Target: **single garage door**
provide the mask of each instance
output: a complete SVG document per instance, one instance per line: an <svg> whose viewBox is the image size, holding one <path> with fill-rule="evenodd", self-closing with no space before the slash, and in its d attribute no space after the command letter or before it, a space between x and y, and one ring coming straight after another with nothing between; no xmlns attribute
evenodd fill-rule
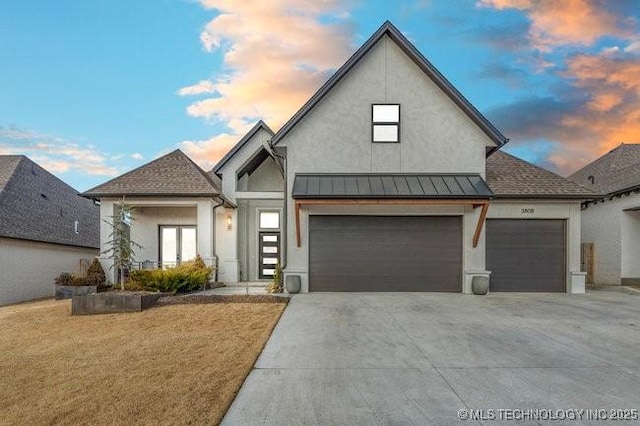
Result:
<svg viewBox="0 0 640 426"><path fill-rule="evenodd" d="M486 253L487 269L491 271L490 282L490 290L500 292L565 292L565 220L488 219L486 223Z"/></svg>
<svg viewBox="0 0 640 426"><path fill-rule="evenodd" d="M309 227L309 277L310 291L424 291L461 292L462 256L462 230L461 217L353 216L310 216Z"/></svg>

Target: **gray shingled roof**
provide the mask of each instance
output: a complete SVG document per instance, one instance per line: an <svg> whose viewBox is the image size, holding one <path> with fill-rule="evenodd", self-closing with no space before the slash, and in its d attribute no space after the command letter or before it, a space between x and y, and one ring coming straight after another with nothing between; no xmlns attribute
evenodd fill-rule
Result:
<svg viewBox="0 0 640 426"><path fill-rule="evenodd" d="M305 198L309 199L338 198L346 199L361 198L423 199L448 198L489 198L493 195L480 175L452 174L297 174L294 181L292 197L299 199Z"/></svg>
<svg viewBox="0 0 640 426"><path fill-rule="evenodd" d="M273 137L271 142L275 145L301 120L307 115L321 99L337 85L341 80L371 49L376 43L386 35L398 45L403 51L449 98L497 145L491 151L498 149L508 142L507 138L448 81L396 27L389 21L385 21L381 27L362 45L294 115L289 121L285 123Z"/></svg>
<svg viewBox="0 0 640 426"><path fill-rule="evenodd" d="M18 155L9 155L5 156L0 156L0 191L2 191L13 175L17 166L18 166L23 157Z"/></svg>
<svg viewBox="0 0 640 426"><path fill-rule="evenodd" d="M569 179L584 186L602 194L613 194L637 187L640 187L640 144L622 144L571 175ZM591 183L590 176L593 176L593 184Z"/></svg>
<svg viewBox="0 0 640 426"><path fill-rule="evenodd" d="M26 157L22 156L0 156L0 236L4 237L83 247L99 248L99 208L92 201L82 197L71 187ZM79 232L75 234L75 221L79 222Z"/></svg>
<svg viewBox="0 0 640 426"><path fill-rule="evenodd" d="M220 189L208 175L186 155L181 150L176 150L85 192L82 196L95 198L108 197L136 196L140 197L149 196L162 196L183 197L206 196L222 198Z"/></svg>
<svg viewBox="0 0 640 426"><path fill-rule="evenodd" d="M589 189L556 174L501 151L497 151L486 160L486 177L487 183L497 198L548 198L589 199L598 195Z"/></svg>

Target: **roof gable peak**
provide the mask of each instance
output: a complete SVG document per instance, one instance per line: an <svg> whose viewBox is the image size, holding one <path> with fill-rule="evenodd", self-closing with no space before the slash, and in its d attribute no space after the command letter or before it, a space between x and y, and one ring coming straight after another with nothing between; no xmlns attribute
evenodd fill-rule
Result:
<svg viewBox="0 0 640 426"><path fill-rule="evenodd" d="M259 120L225 155L219 160L217 164L213 167L212 172L218 174L225 164L233 158L253 137L257 132L261 129L265 130L269 135L273 136L274 134L273 130L262 120Z"/></svg>
<svg viewBox="0 0 640 426"><path fill-rule="evenodd" d="M272 138L272 143L275 145L306 116L343 77L372 49L374 45L386 35L399 46L402 51L460 108L466 113L469 118L497 145L490 151L492 152L498 149L508 142L507 138L456 89L389 20L386 20L373 34L321 87L280 129Z"/></svg>
<svg viewBox="0 0 640 426"><path fill-rule="evenodd" d="M146 196L152 195L199 196L220 196L220 190L209 175L179 148L87 191L83 195L89 197L121 196L126 195Z"/></svg>

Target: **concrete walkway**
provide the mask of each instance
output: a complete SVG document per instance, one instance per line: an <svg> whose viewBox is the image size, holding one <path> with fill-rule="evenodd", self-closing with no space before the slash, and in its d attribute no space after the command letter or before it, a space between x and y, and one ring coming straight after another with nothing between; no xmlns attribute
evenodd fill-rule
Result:
<svg viewBox="0 0 640 426"><path fill-rule="evenodd" d="M455 294L390 293L386 294L307 294L294 296L257 362L223 421L224 425L287 424L349 425L388 424L458 424L458 410L544 409L640 409L640 297L610 292L591 292L586 295L547 294L493 294L485 297ZM461 423L487 423L468 420Z"/></svg>

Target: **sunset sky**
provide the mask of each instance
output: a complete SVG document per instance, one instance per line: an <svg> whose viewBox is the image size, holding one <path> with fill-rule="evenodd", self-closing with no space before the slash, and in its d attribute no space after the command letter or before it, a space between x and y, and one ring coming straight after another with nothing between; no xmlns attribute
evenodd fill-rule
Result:
<svg viewBox="0 0 640 426"><path fill-rule="evenodd" d="M620 144L640 141L640 0L408 0L404 1L326 0L134 0L10 0L3 2L0 23L0 154L25 154L79 190L84 190L178 147L208 170L259 118L277 130L354 51L387 19L391 20L450 81L511 140L506 150L565 175Z"/></svg>

